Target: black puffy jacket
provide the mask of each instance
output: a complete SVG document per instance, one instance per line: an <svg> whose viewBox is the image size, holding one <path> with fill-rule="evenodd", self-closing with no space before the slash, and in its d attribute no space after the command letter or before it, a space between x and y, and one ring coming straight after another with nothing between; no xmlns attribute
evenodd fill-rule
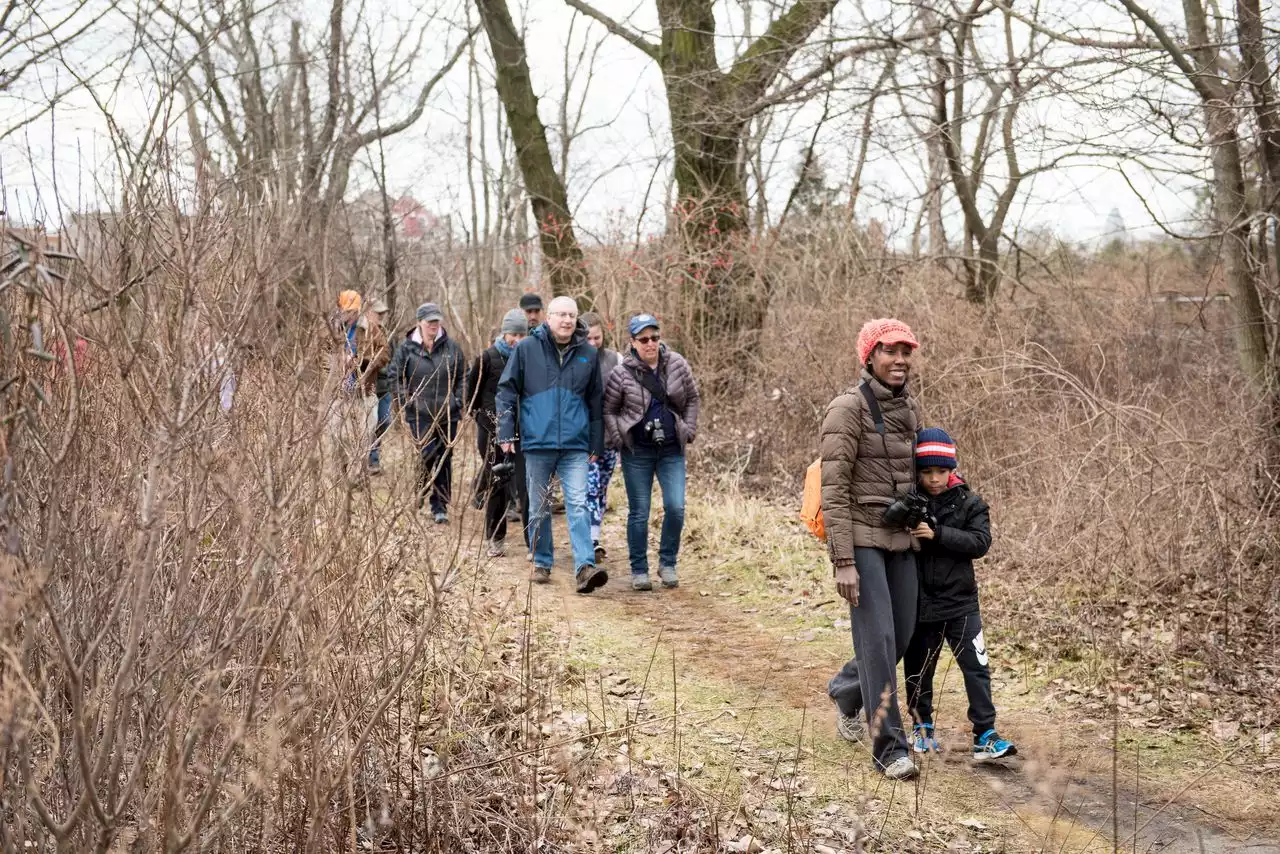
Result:
<svg viewBox="0 0 1280 854"><path fill-rule="evenodd" d="M423 345L416 326L400 344L388 369L394 394L407 419L428 422L447 412L449 420L458 420L462 413L463 395L466 367L462 348L442 330L429 353Z"/></svg>
<svg viewBox="0 0 1280 854"><path fill-rule="evenodd" d="M964 616L979 611L979 600L973 561L984 556L991 545L989 510L985 502L963 482L929 499L930 511L936 522L934 540L921 540L921 550L917 557L920 581L918 622L935 622Z"/></svg>
<svg viewBox="0 0 1280 854"><path fill-rule="evenodd" d="M495 344L482 352L473 363L468 373L465 397L466 407L474 416L479 424L490 433L496 433L497 426L496 407L496 398L499 382L509 357L503 354Z"/></svg>

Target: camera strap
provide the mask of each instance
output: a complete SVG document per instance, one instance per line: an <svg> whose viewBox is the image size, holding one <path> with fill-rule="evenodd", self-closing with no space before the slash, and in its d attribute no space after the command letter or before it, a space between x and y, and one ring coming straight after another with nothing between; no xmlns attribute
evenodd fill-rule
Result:
<svg viewBox="0 0 1280 854"><path fill-rule="evenodd" d="M867 382L862 382L859 386L861 393L866 401L875 426L876 432L883 436L885 433L885 424L882 411L873 390Z"/></svg>
<svg viewBox="0 0 1280 854"><path fill-rule="evenodd" d="M658 379L654 372L645 368L637 369L628 367L638 383L650 393L663 406L670 410L670 403L664 386Z"/></svg>

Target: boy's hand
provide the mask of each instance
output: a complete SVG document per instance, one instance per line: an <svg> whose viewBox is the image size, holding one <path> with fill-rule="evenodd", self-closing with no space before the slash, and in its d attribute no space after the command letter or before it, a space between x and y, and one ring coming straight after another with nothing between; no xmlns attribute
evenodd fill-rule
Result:
<svg viewBox="0 0 1280 854"><path fill-rule="evenodd" d="M931 540L935 538L935 532L927 522L922 521L913 529L912 534L919 539Z"/></svg>
<svg viewBox="0 0 1280 854"><path fill-rule="evenodd" d="M855 565L852 564L836 568L835 575L838 594L856 608L859 601L859 588L860 584L858 571Z"/></svg>

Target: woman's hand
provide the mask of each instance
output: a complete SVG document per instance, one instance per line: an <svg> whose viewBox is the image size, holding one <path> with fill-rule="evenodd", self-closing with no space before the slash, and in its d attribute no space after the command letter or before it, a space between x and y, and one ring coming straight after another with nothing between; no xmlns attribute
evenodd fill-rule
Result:
<svg viewBox="0 0 1280 854"><path fill-rule="evenodd" d="M856 565L850 564L845 566L837 567L835 571L836 584L838 594L853 606L857 607L859 600L859 576Z"/></svg>
<svg viewBox="0 0 1280 854"><path fill-rule="evenodd" d="M932 540L935 538L935 533L927 522L922 521L912 530L912 534L919 539Z"/></svg>

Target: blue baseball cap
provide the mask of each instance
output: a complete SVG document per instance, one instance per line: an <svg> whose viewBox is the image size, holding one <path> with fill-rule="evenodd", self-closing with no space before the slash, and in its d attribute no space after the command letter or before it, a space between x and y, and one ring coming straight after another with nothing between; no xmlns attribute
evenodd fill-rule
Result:
<svg viewBox="0 0 1280 854"><path fill-rule="evenodd" d="M653 315L646 313L642 313L631 318L629 322L629 332L632 337L636 336L643 330L651 327L656 329L660 329L660 325L657 319Z"/></svg>

